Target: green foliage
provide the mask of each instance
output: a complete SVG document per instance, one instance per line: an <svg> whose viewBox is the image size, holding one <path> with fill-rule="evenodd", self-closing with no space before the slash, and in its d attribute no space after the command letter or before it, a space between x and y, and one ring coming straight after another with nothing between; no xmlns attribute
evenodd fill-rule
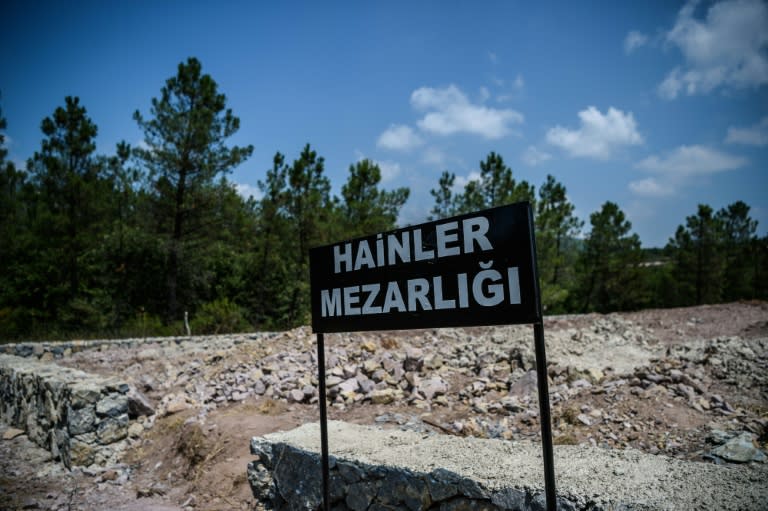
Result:
<svg viewBox="0 0 768 511"><path fill-rule="evenodd" d="M262 194L259 199L243 199L225 175L251 155L252 148L226 145L240 125L214 81L193 57L180 64L176 75L166 81L159 98L153 98L147 119L137 111L134 116L145 137L138 149L119 142L111 155L95 154L97 127L77 97L70 97L41 123L42 143L23 170L6 160L4 117L0 118L0 341L53 338L138 337L184 334L183 313L188 312L193 335L295 327L310 321L308 255L310 247L397 228L397 219L409 195L408 188L381 189L381 169L369 159L352 164L339 197L333 197L323 158L307 143L292 162L278 151L259 184ZM768 299L768 237L759 238L748 204L738 201L718 211L704 204L679 227L665 248L640 250L640 241L617 204L608 202L590 216L590 232L581 239L582 221L577 218L564 186L548 175L535 196L532 184L516 180L500 155L492 152L480 164L480 177L456 191L454 173L445 170L439 178L430 215L433 220L524 200L533 203L543 306L547 313L626 310L641 307L675 306L745 299Z"/></svg>
<svg viewBox="0 0 768 511"><path fill-rule="evenodd" d="M569 295L569 289L573 286L575 277L573 270L577 250L569 250L570 242L579 232L584 223L574 216L575 207L567 199L565 187L549 174L539 191L539 199L536 206L536 238L543 307L546 312L564 312L564 307Z"/></svg>
<svg viewBox="0 0 768 511"><path fill-rule="evenodd" d="M578 263L579 282L577 286L576 305L583 311L593 311L604 312L634 309L643 301L640 265L642 258L639 237L635 234L630 234L631 225L617 204L609 201L604 203L600 211L590 214L590 221L592 228L585 241L584 249L579 258Z"/></svg>
<svg viewBox="0 0 768 511"><path fill-rule="evenodd" d="M250 326L245 317L245 310L225 297L203 305L190 322L190 328L194 335L209 334L221 334L241 332L250 330Z"/></svg>
<svg viewBox="0 0 768 511"><path fill-rule="evenodd" d="M394 229L399 211L407 200L410 192L408 188L401 188L391 191L379 190L378 186L381 180L381 173L378 165L366 159L350 166L348 179L341 191L343 200L342 211L344 222L344 235L350 237L360 236Z"/></svg>
<svg viewBox="0 0 768 511"><path fill-rule="evenodd" d="M26 196L28 237L24 249L36 252L36 260L23 270L34 279L23 289L25 304L39 311L38 319L44 324L56 322L68 330L91 330L103 327L107 320L100 311L104 308L103 260L99 256L101 245L99 237L104 230L108 214L110 185L103 172L103 162L94 155L97 129L77 97L65 97L65 106L56 108L52 116L44 118L40 126L44 136L40 150L27 162L31 188Z"/></svg>
<svg viewBox="0 0 768 511"><path fill-rule="evenodd" d="M435 198L435 204L431 210L429 220L435 220L445 218L455 215L457 210L456 197L454 196L453 189L455 181L455 174L444 170L439 180L437 189L431 189L430 194Z"/></svg>
<svg viewBox="0 0 768 511"><path fill-rule="evenodd" d="M733 300L745 298L761 298L765 296L765 285L761 283L761 276L767 260L760 250L760 242L756 236L757 222L749 216L750 207L740 200L715 213L710 206L700 203L696 215L687 216L685 226L679 225L674 237L670 239L666 249L673 262L674 284L673 288L674 305L689 305Z"/></svg>
<svg viewBox="0 0 768 511"><path fill-rule="evenodd" d="M214 180L240 164L251 155L254 147L229 147L225 145L227 139L239 130L239 120L226 105L226 96L218 92L218 86L210 75L202 74L202 65L196 58L189 58L186 63L179 64L177 75L167 80L159 98L152 99L149 119L145 119L137 109L133 116L144 134L145 148L137 148L133 152L147 172L152 183L151 194L157 220L157 234L165 238L167 246L165 281L167 293L167 309L166 316L169 320L178 319L182 304L188 306L193 302L191 274L182 272L191 268L188 254L195 249L189 243L203 243L210 230L210 213L215 196L210 190Z"/></svg>
<svg viewBox="0 0 768 511"><path fill-rule="evenodd" d="M738 201L718 211L715 218L722 230L722 254L725 266L724 273L723 299L729 301L741 298L757 298L757 290L754 284L759 267L756 232L758 223L749 216L750 207L742 201Z"/></svg>
<svg viewBox="0 0 768 511"><path fill-rule="evenodd" d="M463 193L450 196L450 189L453 184L453 175L445 173L441 176L440 189L431 191L437 201L432 213L444 211L458 214L471 212L507 204L524 201L535 202L535 189L526 181L517 182L513 177L512 170L506 166L501 156L491 151L484 161L480 161L480 178L476 180L471 180L465 185Z"/></svg>

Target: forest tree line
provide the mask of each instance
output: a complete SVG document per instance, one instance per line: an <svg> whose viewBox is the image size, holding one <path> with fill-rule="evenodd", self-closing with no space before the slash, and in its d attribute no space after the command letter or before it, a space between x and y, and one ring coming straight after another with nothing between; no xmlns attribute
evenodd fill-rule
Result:
<svg viewBox="0 0 768 511"><path fill-rule="evenodd" d="M381 169L369 159L352 163L340 196L333 196L322 157L308 144L292 159L278 151L259 186L262 198L243 199L226 175L251 156L253 148L228 145L226 140L239 130L239 120L226 105L226 97L196 59L190 58L168 79L146 113L137 110L133 117L145 137L138 148L121 141L110 156L95 153L98 128L77 97L66 97L64 103L41 122L41 145L21 169L8 160L3 135L7 121L0 115L0 340L108 336L142 336L184 333L183 316L188 313L192 334L286 328L309 323L308 248L396 228L399 213L409 196L409 188L381 189ZM525 200L533 204L543 305L547 313L614 311L768 298L768 236L759 237L748 204L738 201L718 211L704 204L686 218L662 249L645 249L618 205L608 201L585 222L576 217L564 186L549 174L539 187L516 179L501 155L491 152L480 164L480 177L457 189L454 174L445 171L432 191L431 220Z"/></svg>

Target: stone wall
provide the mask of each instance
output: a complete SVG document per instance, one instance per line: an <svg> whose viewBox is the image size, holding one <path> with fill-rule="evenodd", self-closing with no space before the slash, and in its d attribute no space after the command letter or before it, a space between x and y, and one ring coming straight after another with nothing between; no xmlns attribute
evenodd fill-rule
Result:
<svg viewBox="0 0 768 511"><path fill-rule="evenodd" d="M68 468L74 465L104 465L112 461L123 446L121 442L129 436L139 436L144 427L134 419L155 413L148 401L126 383L117 379L100 377L78 370L11 355L0 355L0 419L12 426L24 430L32 441L48 450Z"/></svg>
<svg viewBox="0 0 768 511"><path fill-rule="evenodd" d="M505 510L528 511L545 509L541 445L530 442L513 442L383 429L329 421L331 509L339 511L429 510L450 511L479 510ZM768 501L768 467L762 464L727 466L689 462L632 450L611 450L579 446L556 446L557 508L561 511L578 511L702 509L734 510L763 509ZM318 424L308 424L294 430L252 438L250 451L257 457L247 468L248 479L256 499L270 509L295 511L317 509L322 501Z"/></svg>
<svg viewBox="0 0 768 511"><path fill-rule="evenodd" d="M9 343L0 343L0 354L4 354L27 358L35 358L45 361L62 358L81 351L98 349L103 350L118 348L134 348L138 346L165 345L178 345L187 341L194 341L198 343L207 342L212 340L221 343L223 336L209 336L183 337L162 337L140 338L80 340L64 341L52 341ZM244 340L234 338L232 339L223 339L225 344L238 344Z"/></svg>
<svg viewBox="0 0 768 511"><path fill-rule="evenodd" d="M543 510L547 507L542 493L524 489L513 489L491 492L473 480L444 469L436 469L428 473L415 472L406 468L371 465L330 457L330 492L331 508L335 510L369 511L382 511L392 509L456 511L473 510ZM274 444L254 439L251 445L251 452L259 459L249 464L247 476L255 497L276 510L318 509L322 502L322 487L319 455L285 444ZM559 499L558 510L576 510L572 503Z"/></svg>

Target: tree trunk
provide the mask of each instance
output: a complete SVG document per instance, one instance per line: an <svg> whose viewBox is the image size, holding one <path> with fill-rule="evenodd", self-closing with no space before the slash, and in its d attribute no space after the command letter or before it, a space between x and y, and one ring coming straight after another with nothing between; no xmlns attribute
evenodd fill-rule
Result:
<svg viewBox="0 0 768 511"><path fill-rule="evenodd" d="M187 171L180 171L175 200L174 223L168 260L167 288L168 296L168 320L171 321L178 319L179 306L178 295L178 282L180 250L183 234L183 226L184 216L183 207L186 184Z"/></svg>

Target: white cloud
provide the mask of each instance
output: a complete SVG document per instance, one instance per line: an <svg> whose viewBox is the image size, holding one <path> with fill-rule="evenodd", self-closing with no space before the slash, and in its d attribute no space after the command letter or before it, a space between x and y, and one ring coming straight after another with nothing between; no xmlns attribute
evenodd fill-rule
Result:
<svg viewBox="0 0 768 511"><path fill-rule="evenodd" d="M758 87L768 83L768 5L760 0L724 0L709 7L703 20L696 18L697 1L689 1L679 12L675 25L666 35L666 43L678 47L685 59L685 65L677 67L670 71L658 89L659 95L666 99L674 99L681 93L691 95L708 93L719 87L736 88Z"/></svg>
<svg viewBox="0 0 768 511"><path fill-rule="evenodd" d="M417 122L419 128L426 132L438 135L450 135L458 133L467 133L479 135L488 139L498 139L510 134L512 125L519 124L524 121L523 115L516 111L509 109L496 109L471 103L463 92L453 84L445 88L439 89L423 87L414 91L411 96L411 104L415 109L426 112L425 116Z"/></svg>
<svg viewBox="0 0 768 511"><path fill-rule="evenodd" d="M256 200L260 200L263 196L262 191L257 187L247 184L239 183L235 183L235 187L236 191L243 199L248 200L251 196Z"/></svg>
<svg viewBox="0 0 768 511"><path fill-rule="evenodd" d="M658 198L675 195L678 190L683 189L696 183L706 176L718 173L737 169L747 164L746 159L728 154L702 145L692 145L690 146L681 146L662 156L654 155L648 157L636 164L637 168L654 173L656 176L628 183L629 189L635 194L639 196Z"/></svg>
<svg viewBox="0 0 768 511"><path fill-rule="evenodd" d="M630 182L629 185L630 190L637 195L648 197L666 197L674 194L674 188L667 183L665 184L660 183L656 178L651 177L644 179Z"/></svg>
<svg viewBox="0 0 768 511"><path fill-rule="evenodd" d="M658 95L665 99L674 99L683 87L683 81L680 76L680 72L679 68L676 68L670 72L664 80L658 87Z"/></svg>
<svg viewBox="0 0 768 511"><path fill-rule="evenodd" d="M546 135L546 139L549 144L559 147L575 157L587 157L601 159L608 159L615 149L622 146L643 144L643 139L637 130L637 124L632 113L625 113L620 110L610 107L605 115L592 106L578 113L580 120L580 125L578 129L570 129L559 126L549 129Z"/></svg>
<svg viewBox="0 0 768 511"><path fill-rule="evenodd" d="M684 176L707 175L729 170L733 170L743 166L747 163L746 159L725 153L700 145L692 145L690 146L681 146L664 156L660 157L655 155L647 157L638 163L637 167L641 169L669 175Z"/></svg>
<svg viewBox="0 0 768 511"><path fill-rule="evenodd" d="M410 150L423 144L423 140L418 135L410 126L393 124L380 135L377 141L377 147L394 150L400 150L405 151Z"/></svg>
<svg viewBox="0 0 768 511"><path fill-rule="evenodd" d="M552 158L552 155L534 146L529 146L524 152L521 158L524 162L530 166L536 166Z"/></svg>
<svg viewBox="0 0 768 511"><path fill-rule="evenodd" d="M376 161L375 163L378 165L381 172L381 184L386 183L391 181L395 179L401 172L401 167L399 163L391 161Z"/></svg>
<svg viewBox="0 0 768 511"><path fill-rule="evenodd" d="M498 61L498 56L493 52L489 52L488 55L488 57L492 64L496 64Z"/></svg>
<svg viewBox="0 0 768 511"><path fill-rule="evenodd" d="M625 53L629 54L648 43L648 36L638 31L633 31L629 32L625 38L624 43L624 49Z"/></svg>
<svg viewBox="0 0 768 511"><path fill-rule="evenodd" d="M452 189L454 193L463 193L465 186L471 181L481 181L481 174L477 171L472 171L466 176L460 176L458 175L455 177L453 189Z"/></svg>
<svg viewBox="0 0 768 511"><path fill-rule="evenodd" d="M759 146L764 146L768 145L768 115L758 123L750 127L745 128L729 127L725 141L728 143L748 145Z"/></svg>
<svg viewBox="0 0 768 511"><path fill-rule="evenodd" d="M525 88L525 81L522 75L518 74L511 84L511 88L507 93L499 94L496 98L496 102L505 102L521 98ZM503 86L503 83L500 85Z"/></svg>
<svg viewBox="0 0 768 511"><path fill-rule="evenodd" d="M401 165L397 162L386 160L382 161L369 158L361 151L355 148L354 153L357 163L367 159L379 167L381 180L381 183L385 183L394 180L401 172Z"/></svg>
<svg viewBox="0 0 768 511"><path fill-rule="evenodd" d="M444 165L447 159L446 155L439 149L433 147L429 147L424 150L422 159L425 163L433 165L440 166Z"/></svg>

